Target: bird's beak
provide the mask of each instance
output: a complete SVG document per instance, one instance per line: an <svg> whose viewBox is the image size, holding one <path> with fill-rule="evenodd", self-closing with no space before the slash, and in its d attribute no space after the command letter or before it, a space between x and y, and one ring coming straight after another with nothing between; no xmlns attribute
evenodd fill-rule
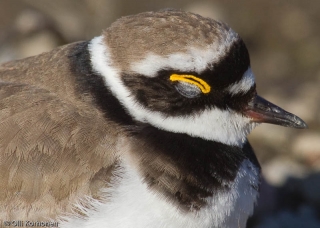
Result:
<svg viewBox="0 0 320 228"><path fill-rule="evenodd" d="M252 119L253 122L262 123L267 123L279 125L287 127L291 127L301 129L307 128L307 124L301 119L295 115L286 111L257 95L256 96L249 104L246 111L243 113L247 116Z"/></svg>

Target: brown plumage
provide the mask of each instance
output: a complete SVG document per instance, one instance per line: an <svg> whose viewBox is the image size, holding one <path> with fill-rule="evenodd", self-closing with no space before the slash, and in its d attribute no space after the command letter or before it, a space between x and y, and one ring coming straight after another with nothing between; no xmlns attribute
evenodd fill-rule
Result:
<svg viewBox="0 0 320 228"><path fill-rule="evenodd" d="M71 212L72 204L80 197L85 195L100 199L99 191L101 187L105 187L115 160L115 145L117 134L121 131L114 131L118 128L106 119L101 112L92 104L90 95L77 93L74 86L75 80L70 74L68 57L75 44L70 44L41 55L4 64L0 68L0 199L0 218L5 219L36 219L55 218L59 214Z"/></svg>

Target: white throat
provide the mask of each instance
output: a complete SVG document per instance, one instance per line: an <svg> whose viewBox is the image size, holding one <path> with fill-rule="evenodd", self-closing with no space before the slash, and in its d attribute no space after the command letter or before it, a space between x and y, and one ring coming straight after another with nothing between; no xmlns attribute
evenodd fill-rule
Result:
<svg viewBox="0 0 320 228"><path fill-rule="evenodd" d="M230 145L242 147L246 140L246 137L256 125L251 123L250 119L239 114L231 110L225 110L225 111L215 108L209 110L205 110L199 114L191 116L169 117L164 115L163 113L149 110L139 104L137 100L131 94L129 89L125 87L121 80L120 75L121 70L113 66L111 54L102 36L100 36L93 39L89 45L89 49L91 57L91 63L94 71L103 76L106 84L115 96L128 111L132 117L138 121L148 123L160 129L178 133L184 133L191 136L203 138L209 140L215 141Z"/></svg>

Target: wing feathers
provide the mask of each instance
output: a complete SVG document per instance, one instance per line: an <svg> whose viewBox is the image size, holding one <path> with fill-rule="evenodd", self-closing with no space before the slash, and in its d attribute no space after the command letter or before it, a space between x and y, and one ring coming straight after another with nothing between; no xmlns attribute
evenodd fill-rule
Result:
<svg viewBox="0 0 320 228"><path fill-rule="evenodd" d="M37 219L48 215L52 218L67 212L71 212L72 205L83 196L99 198L99 190L103 187L107 187L116 155L116 141L117 134L110 130L116 127L108 123L100 111L80 102L76 105L68 103L49 91L28 85L15 83L2 83L0 85L0 199L0 214L2 218L13 219Z"/></svg>

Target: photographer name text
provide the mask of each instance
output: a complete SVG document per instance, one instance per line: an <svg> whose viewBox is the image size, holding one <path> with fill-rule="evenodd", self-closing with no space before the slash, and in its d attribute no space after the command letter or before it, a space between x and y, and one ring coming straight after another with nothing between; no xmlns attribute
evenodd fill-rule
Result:
<svg viewBox="0 0 320 228"><path fill-rule="evenodd" d="M14 220L10 221L4 221L3 224L6 227L59 227L59 223L58 222L46 221L27 221L17 220Z"/></svg>

